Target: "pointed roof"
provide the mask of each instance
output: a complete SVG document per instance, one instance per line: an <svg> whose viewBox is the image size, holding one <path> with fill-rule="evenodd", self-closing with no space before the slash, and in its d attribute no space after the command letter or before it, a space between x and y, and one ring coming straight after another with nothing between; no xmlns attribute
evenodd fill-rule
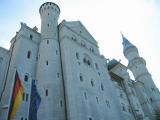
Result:
<svg viewBox="0 0 160 120"><path fill-rule="evenodd" d="M109 61L108 66L108 70L112 69L114 67L118 64L121 62L119 62L115 59L111 59L113 60Z"/></svg>
<svg viewBox="0 0 160 120"><path fill-rule="evenodd" d="M125 52L126 53L128 49L132 48L136 51L138 52L138 48L137 50L136 46L129 42L127 38L121 33L123 42L122 41L123 47L123 52L125 56Z"/></svg>

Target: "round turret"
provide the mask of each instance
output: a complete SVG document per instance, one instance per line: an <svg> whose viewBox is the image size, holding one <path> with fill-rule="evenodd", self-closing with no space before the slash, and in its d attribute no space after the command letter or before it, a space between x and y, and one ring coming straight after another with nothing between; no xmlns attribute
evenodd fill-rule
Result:
<svg viewBox="0 0 160 120"><path fill-rule="evenodd" d="M135 47L137 46L135 46L126 39L122 33L123 44L122 42L123 46L123 52L125 57L130 61L135 58L138 57L139 57L138 49Z"/></svg>
<svg viewBox="0 0 160 120"><path fill-rule="evenodd" d="M59 15L60 13L60 9L58 5L52 2L47 2L43 4L42 4L40 8L39 7L39 11L40 15L44 13L49 11L53 11Z"/></svg>
<svg viewBox="0 0 160 120"><path fill-rule="evenodd" d="M42 4L39 10L39 11L41 18L41 29L42 39L55 38L57 37L57 32L58 20L60 12L60 9L57 4L51 2L47 2L43 4Z"/></svg>

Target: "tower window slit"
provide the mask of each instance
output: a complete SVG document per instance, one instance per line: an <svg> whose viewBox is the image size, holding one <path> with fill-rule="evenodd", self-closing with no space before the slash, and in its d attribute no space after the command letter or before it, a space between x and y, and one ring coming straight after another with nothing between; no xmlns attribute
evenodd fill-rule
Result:
<svg viewBox="0 0 160 120"><path fill-rule="evenodd" d="M83 77L81 73L80 75L80 81L82 82L83 81Z"/></svg>
<svg viewBox="0 0 160 120"><path fill-rule="evenodd" d="M45 92L46 96L48 96L48 90L47 88Z"/></svg>
<svg viewBox="0 0 160 120"><path fill-rule="evenodd" d="M46 65L48 66L48 61L46 61Z"/></svg>
<svg viewBox="0 0 160 120"><path fill-rule="evenodd" d="M31 56L31 51L28 51L27 54L27 55L28 60Z"/></svg>

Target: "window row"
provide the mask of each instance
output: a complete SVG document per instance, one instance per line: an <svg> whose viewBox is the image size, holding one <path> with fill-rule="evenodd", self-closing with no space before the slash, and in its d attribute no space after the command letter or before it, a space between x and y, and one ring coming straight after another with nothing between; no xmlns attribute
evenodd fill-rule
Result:
<svg viewBox="0 0 160 120"><path fill-rule="evenodd" d="M94 48L93 47L87 48L85 41L83 41L81 40L80 44L81 46L86 48L90 50L89 51L93 52L94 54ZM74 41L77 42L77 39L75 35L74 35L70 38ZM81 31L80 33L82 33Z"/></svg>
<svg viewBox="0 0 160 120"><path fill-rule="evenodd" d="M105 102L105 103L108 108L112 107L110 105L110 103L107 99ZM86 101L88 98L87 94L88 93L84 92L84 97ZM95 97L97 104L99 104L99 98L97 96Z"/></svg>
<svg viewBox="0 0 160 120"><path fill-rule="evenodd" d="M79 79L82 83L84 80L82 73L80 73ZM92 87L95 87L95 83L93 79L92 78L90 82ZM101 90L104 91L104 87L102 83L101 84Z"/></svg>
<svg viewBox="0 0 160 120"><path fill-rule="evenodd" d="M51 9L57 12L60 10L56 10L58 9L53 7L54 6L50 6L46 7L48 6L44 7L45 8L41 10L42 14L44 10L45 11L47 9Z"/></svg>
<svg viewBox="0 0 160 120"><path fill-rule="evenodd" d="M31 51L29 49L27 52L27 58L30 59L31 57ZM58 55L58 50L55 51L56 55ZM40 53L37 58L36 56L37 61L39 57L40 60ZM46 43L49 44L49 41Z"/></svg>
<svg viewBox="0 0 160 120"><path fill-rule="evenodd" d="M21 120L29 120L27 118L21 117Z"/></svg>
<svg viewBox="0 0 160 120"><path fill-rule="evenodd" d="M84 55L83 57L83 61L86 65L91 66L92 66L92 62L91 58L87 55ZM78 52L76 52L76 59L79 60L80 60L80 56ZM97 63L96 64L95 62L95 67L98 71L99 67Z"/></svg>

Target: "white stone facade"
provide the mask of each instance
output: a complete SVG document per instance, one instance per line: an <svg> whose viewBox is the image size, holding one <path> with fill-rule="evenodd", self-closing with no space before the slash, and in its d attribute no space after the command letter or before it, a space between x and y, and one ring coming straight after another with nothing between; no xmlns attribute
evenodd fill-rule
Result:
<svg viewBox="0 0 160 120"><path fill-rule="evenodd" d="M11 41L11 46L9 50L0 47L0 92L1 96L0 101L0 120L7 120L14 81L15 71L17 70L25 90L22 103L18 111L14 120L29 120L29 113L31 89L31 81L36 80L38 91L41 97L41 103L37 115L37 120L156 120L160 111L160 92L156 87L146 67L144 58L139 57L138 49L133 45L123 36L124 55L128 59L129 63L127 67L115 60L109 60L100 55L96 40L93 38L80 21L68 22L64 20L58 25L58 21L60 10L56 3L48 2L42 5L39 10L41 18L41 33L38 33L36 27L32 28L21 22L21 27ZM128 69L132 70L135 80L132 81L127 71Z"/></svg>

